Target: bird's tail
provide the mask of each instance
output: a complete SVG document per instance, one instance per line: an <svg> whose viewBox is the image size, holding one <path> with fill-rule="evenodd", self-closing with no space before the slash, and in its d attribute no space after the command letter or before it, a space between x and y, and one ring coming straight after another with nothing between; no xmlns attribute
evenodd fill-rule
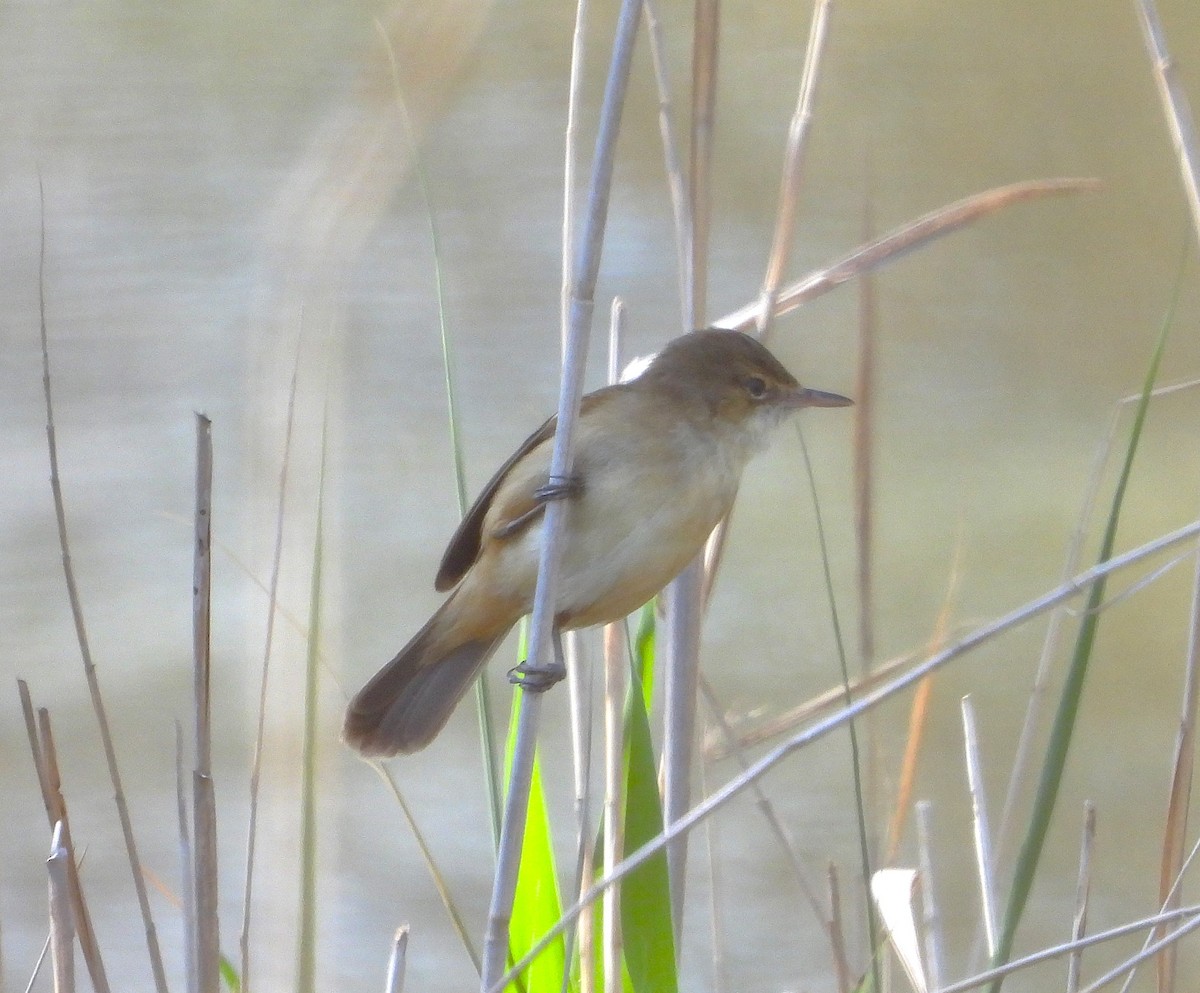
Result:
<svg viewBox="0 0 1200 993"><path fill-rule="evenodd" d="M348 705L342 735L346 742L367 757L383 757L418 751L428 745L446 724L456 705L509 630L510 624L496 633L455 645L447 645L444 632L454 627L446 621L455 599L452 595L405 647L364 686Z"/></svg>

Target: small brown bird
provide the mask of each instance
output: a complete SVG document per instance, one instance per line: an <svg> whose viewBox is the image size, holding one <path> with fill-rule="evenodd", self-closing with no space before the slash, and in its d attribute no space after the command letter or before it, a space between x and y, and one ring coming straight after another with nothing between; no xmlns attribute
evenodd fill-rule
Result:
<svg viewBox="0 0 1200 993"><path fill-rule="evenodd" d="M344 740L367 756L387 756L423 749L442 729L462 695L513 625L531 609L536 584L545 502L555 497L567 500L561 567L557 584L555 625L560 631L614 621L641 607L681 571L731 508L745 464L788 413L804 407L841 407L852 402L840 395L804 388L761 343L740 332L711 329L689 333L670 341L638 378L584 396L575 435L573 478L567 486L547 487L556 418L549 419L520 446L489 482L452 537L436 577L436 590L453 592L412 640L364 686L348 706Z"/></svg>

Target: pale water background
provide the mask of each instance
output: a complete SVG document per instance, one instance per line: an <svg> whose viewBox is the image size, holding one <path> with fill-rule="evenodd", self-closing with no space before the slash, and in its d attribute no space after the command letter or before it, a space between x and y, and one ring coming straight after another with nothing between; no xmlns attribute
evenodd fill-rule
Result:
<svg viewBox="0 0 1200 993"><path fill-rule="evenodd" d="M5 989L22 988L44 936L46 830L17 707L15 676L53 713L76 840L87 849L85 877L114 989L148 989L151 978L64 592L47 477L37 324L38 172L45 182L48 316L62 466L76 570L144 859L177 889L172 722L188 714L194 410L213 417L216 463L214 643L224 947L236 953L248 771L266 599L233 555L267 580L287 386L302 326L300 397L284 562L283 605L305 618L323 398L331 409L325 646L331 670L352 689L400 646L438 601L431 578L455 519L427 212L407 159L377 18L395 38L438 226L472 492L556 400L561 149L572 11L525 1L482 10L349 3L162 4L24 2L0 10L2 278L0 553L0 934ZM794 274L832 259L859 241L867 198L880 231L975 190L1024 178L1097 175L1103 192L1018 207L891 266L879 278L877 637L882 658L927 640L958 556L957 622L997 615L1054 585L1114 399L1136 390L1171 291L1187 226L1176 170L1131 3L941 2L837 5L807 165ZM1029 948L1067 937L1083 799L1099 806L1092 929L1151 913L1187 626L1189 563L1106 614L1044 869L1020 943ZM707 674L731 709L776 711L834 683L837 668L798 443L789 429L747 475L706 637ZM464 990L475 982L399 813L374 776L336 743L342 695L330 676L322 682L320 984L329 991L378 989L393 927L411 921L409 989ZM730 311L753 297L769 244L778 172L807 30L807 9L734 2L723 11L710 316ZM940 679L918 794L932 800L952 975L960 975L976 918L957 698L970 690L978 707L991 802L997 815L1043 628L1032 625L956 665ZM727 988L754 991L833 988L826 947L753 803L741 799L717 820ZM631 352L651 350L680 328L654 93L642 36L621 147L597 314L618 291L629 303ZM292 971L301 636L284 620L277 628L255 939L258 988L287 989ZM479 935L492 867L470 706L436 745L395 770ZM766 781L816 879L836 860L852 905L856 852L845 738L837 735L789 762ZM1153 407L1119 542L1125 548L1192 519L1199 503L1195 397L1185 393ZM853 392L857 291L847 286L779 324L774 350L811 385ZM815 411L805 423L817 468L843 622L854 629L849 415ZM707 884L697 835L684 957L688 990L711 989ZM1200 14L1194 3L1166 0L1162 13L1189 92L1200 100ZM1190 262L1163 383L1197 375L1197 277ZM614 8L594 13L583 145L588 149ZM563 846L573 837L568 766L557 743L546 761ZM679 106L686 105L687 12L664 10ZM152 895L175 989L183 985L179 918L165 897ZM907 717L903 702L882 710L878 727L890 786ZM547 741L564 741L565 694L550 699ZM1094 971L1116 958L1110 948L1085 960Z"/></svg>

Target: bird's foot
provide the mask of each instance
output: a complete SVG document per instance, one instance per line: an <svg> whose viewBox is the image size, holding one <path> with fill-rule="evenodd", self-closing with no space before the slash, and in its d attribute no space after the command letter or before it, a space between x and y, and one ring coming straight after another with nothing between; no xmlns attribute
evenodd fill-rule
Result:
<svg viewBox="0 0 1200 993"><path fill-rule="evenodd" d="M540 504L555 500L565 499L576 496L583 491L583 481L581 476L574 474L563 476L551 475L546 483L534 491L534 497Z"/></svg>
<svg viewBox="0 0 1200 993"><path fill-rule="evenodd" d="M527 691L540 693L545 691L566 677L566 666L560 662L543 665L533 664L526 661L516 666L508 671L508 678L509 682L522 688Z"/></svg>

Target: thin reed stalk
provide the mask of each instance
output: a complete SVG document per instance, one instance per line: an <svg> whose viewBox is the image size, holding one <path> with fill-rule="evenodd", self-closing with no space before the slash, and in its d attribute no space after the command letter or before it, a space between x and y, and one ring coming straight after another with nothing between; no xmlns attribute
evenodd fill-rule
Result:
<svg viewBox="0 0 1200 993"><path fill-rule="evenodd" d="M49 901L50 941L52 956L54 993L75 993L74 947L74 930L71 906L68 864L72 855L63 843L63 822L59 821L54 827L47 866Z"/></svg>
<svg viewBox="0 0 1200 993"><path fill-rule="evenodd" d="M685 303L684 324L690 329L706 325L708 268L712 203L711 168L716 112L719 42L720 0L696 0L693 31L691 113L688 179L692 230L691 241L690 274L691 296Z"/></svg>
<svg viewBox="0 0 1200 993"><path fill-rule="evenodd" d="M1185 665L1180 720L1176 738L1171 787L1169 792L1161 855L1159 897L1166 910L1177 907L1182 899L1181 887L1177 886L1187 841L1188 810L1190 806L1194 773L1197 708L1200 703L1200 682L1197 678L1197 668L1200 663L1200 556L1196 556L1188 648ZM1159 990L1174 990L1177 965L1176 946L1171 945L1158 960L1159 976Z"/></svg>
<svg viewBox="0 0 1200 993"><path fill-rule="evenodd" d="M925 968L931 990L941 990L944 972L942 951L943 947L940 906L934 881L932 850L932 803L922 800L916 804L916 830L920 888L922 904L922 930Z"/></svg>
<svg viewBox="0 0 1200 993"><path fill-rule="evenodd" d="M251 931L253 882L261 773L265 733L268 680L273 641L281 566L287 485L294 426L295 406L303 331L302 327L297 340L295 361L289 390L283 449L280 468L272 562L267 592L268 597L265 639L258 698L255 739L251 763L242 922L239 943L241 958L241 993L252 993Z"/></svg>
<svg viewBox="0 0 1200 993"><path fill-rule="evenodd" d="M744 773L739 775L692 808L685 817L626 857L618 866L606 867L605 875L592 886L577 903L566 910L558 923L508 972L490 986L485 987L484 993L497 993L562 932L576 920L584 904L594 902L608 888L664 848L671 834L690 830L734 799L791 755L854 720L868 710L909 689L925 677L996 638L1087 592L1094 584L1112 574L1200 536L1200 520L1196 520L1126 552L1106 559L1040 596L983 625L895 679L863 695L837 713L807 728L762 756ZM997 976L1006 974L1006 970L991 970Z"/></svg>
<svg viewBox="0 0 1200 993"><path fill-rule="evenodd" d="M157 993L167 993L166 977L156 930L151 912L125 793L121 779L114 744L84 621L83 609L72 566L58 458L52 399L45 296L45 253L46 249L44 191L39 175L39 198L41 206L39 265L39 309L47 440L50 469L50 479L66 586L86 681L100 736L134 886L143 922L148 952Z"/></svg>
<svg viewBox="0 0 1200 993"><path fill-rule="evenodd" d="M764 339L768 336L776 310L779 290L791 253L795 231L795 220L801 185L807 140L811 124L820 64L827 36L828 14L831 0L817 0L813 12L796 105L790 125L782 172L775 227L762 286L757 322L757 335Z"/></svg>
<svg viewBox="0 0 1200 993"><path fill-rule="evenodd" d="M409 925L401 925L394 934L385 981L385 993L402 993L404 986L407 947L409 934Z"/></svg>
<svg viewBox="0 0 1200 993"><path fill-rule="evenodd" d="M194 878L194 854L191 842L186 787L182 722L175 720L175 758L177 825L179 834L181 874L181 897L184 931L184 962L188 993L198 993L199 983L196 962L197 938L196 908Z"/></svg>
<svg viewBox="0 0 1200 993"><path fill-rule="evenodd" d="M68 884L75 927L81 950L92 984L97 993L106 993L110 989L87 903L84 897L65 800L61 790L61 782L48 713L43 707L35 714L27 683L18 679L19 695L29 744L49 825L52 831L62 824L60 841L72 855L67 862Z"/></svg>
<svg viewBox="0 0 1200 993"><path fill-rule="evenodd" d="M322 417L320 456L317 478L317 501L310 584L308 633L306 647L301 756L299 866L299 909L297 931L297 960L296 989L301 993L316 993L317 918L318 902L316 890L317 870L317 753L319 741L318 730L318 674L320 657L324 553L325 491L328 448L328 409Z"/></svg>
<svg viewBox="0 0 1200 993"><path fill-rule="evenodd" d="M1166 44L1165 34L1154 0L1136 0L1136 5L1143 31L1147 51L1152 60L1155 79L1180 169L1181 177L1195 233L1200 240L1200 156L1190 104L1178 75L1176 63L1169 53Z"/></svg>
<svg viewBox="0 0 1200 993"><path fill-rule="evenodd" d="M602 107L581 246L572 268L569 322L550 471L552 479L569 479L572 466L571 444L582 391L583 374L608 207L618 133L641 8L640 0L623 0ZM489 990L503 972L508 950L508 935L526 817L542 694L525 692L523 698L513 751L497 867L484 939L482 987ZM537 584L530 625L530 661L537 666L548 665L556 586L565 518L560 501L551 501L546 509Z"/></svg>
<svg viewBox="0 0 1200 993"><path fill-rule="evenodd" d="M195 416L197 437L193 580L193 670L195 751L192 781L193 790L194 894L196 905L196 964L199 993L218 993L220 982L220 950L218 912L218 857L215 792L211 761L211 675L210 652L211 579L212 453L211 420L198 412Z"/></svg>
<svg viewBox="0 0 1200 993"><path fill-rule="evenodd" d="M974 710L969 694L961 698L961 710L966 771L972 806L972 825L977 878L979 886L981 913L989 956L995 955L997 940L997 900L995 886L990 823L988 815L981 756L979 752L978 736Z"/></svg>
<svg viewBox="0 0 1200 993"><path fill-rule="evenodd" d="M1075 910L1072 923L1072 940L1077 941L1086 935L1091 882L1091 870L1096 828L1096 813L1094 804L1089 800L1084 803L1084 821L1080 849L1079 869L1077 877ZM1078 993L1082 963L1082 949L1077 949L1069 955L1066 993ZM1178 904L1169 909L1177 909Z"/></svg>
<svg viewBox="0 0 1200 993"><path fill-rule="evenodd" d="M604 652L605 797L604 802L603 863L606 868L618 864L624 855L624 785L625 781L624 766L624 699L627 691L628 651L623 623L606 624L603 630ZM622 951L620 887L615 886L605 893L602 910L602 958L604 981L604 993L619 993L622 988Z"/></svg>

